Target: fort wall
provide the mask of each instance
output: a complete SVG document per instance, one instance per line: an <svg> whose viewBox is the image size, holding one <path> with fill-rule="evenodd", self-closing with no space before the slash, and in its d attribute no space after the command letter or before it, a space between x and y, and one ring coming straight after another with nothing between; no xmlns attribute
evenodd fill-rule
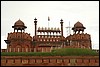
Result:
<svg viewBox="0 0 100 67"><path fill-rule="evenodd" d="M99 56L1 56L1 66L99 66Z"/></svg>

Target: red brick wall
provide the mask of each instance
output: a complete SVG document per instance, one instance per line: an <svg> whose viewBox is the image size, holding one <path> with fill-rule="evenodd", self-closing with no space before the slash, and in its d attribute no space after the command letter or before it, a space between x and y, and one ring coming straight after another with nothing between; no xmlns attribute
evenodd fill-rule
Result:
<svg viewBox="0 0 100 67"><path fill-rule="evenodd" d="M1 49L1 52L7 52L7 49Z"/></svg>
<svg viewBox="0 0 100 67"><path fill-rule="evenodd" d="M1 66L99 66L99 56L1 56Z"/></svg>

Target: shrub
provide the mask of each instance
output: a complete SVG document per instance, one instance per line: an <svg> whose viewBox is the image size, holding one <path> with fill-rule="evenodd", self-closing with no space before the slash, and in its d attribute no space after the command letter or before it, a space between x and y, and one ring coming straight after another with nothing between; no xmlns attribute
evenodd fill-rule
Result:
<svg viewBox="0 0 100 67"><path fill-rule="evenodd" d="M80 56L83 55L81 56L92 55L97 55L99 54L94 51L90 49L86 49L78 48L64 48L62 49L58 49L51 51L57 55L66 56Z"/></svg>

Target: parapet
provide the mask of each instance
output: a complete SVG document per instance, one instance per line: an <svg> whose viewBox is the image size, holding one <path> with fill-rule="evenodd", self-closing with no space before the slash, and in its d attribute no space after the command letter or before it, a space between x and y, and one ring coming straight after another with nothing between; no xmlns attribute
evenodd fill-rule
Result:
<svg viewBox="0 0 100 67"><path fill-rule="evenodd" d="M14 32L12 33L13 32L9 33L8 34L7 40L18 39L23 39L32 41L32 36L31 38L30 34L22 32Z"/></svg>

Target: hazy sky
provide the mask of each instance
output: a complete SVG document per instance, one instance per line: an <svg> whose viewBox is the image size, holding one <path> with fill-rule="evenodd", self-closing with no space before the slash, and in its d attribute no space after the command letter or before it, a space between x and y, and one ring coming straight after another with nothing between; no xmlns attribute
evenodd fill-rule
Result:
<svg viewBox="0 0 100 67"><path fill-rule="evenodd" d="M65 38L67 35L67 31L66 27L69 26L69 22L70 22L70 26L73 27L76 22L79 21L83 24L86 28L84 32L85 33L87 33L91 35L92 44L92 48L95 49L99 49L99 1L1 1L1 48L6 48L7 45L6 44L4 41L4 39L7 39L8 33L12 32L14 31L12 27L16 21L20 19L21 20L24 22L27 27L28 28L24 31L30 33L32 37L33 35L34 37L34 18L36 17L38 21L37 26L40 27L48 27L48 16L50 17L49 26L50 27L54 27L52 28L59 27L60 27L60 21L62 17L64 24L64 34ZM72 34L73 34L72 30L71 33Z"/></svg>

